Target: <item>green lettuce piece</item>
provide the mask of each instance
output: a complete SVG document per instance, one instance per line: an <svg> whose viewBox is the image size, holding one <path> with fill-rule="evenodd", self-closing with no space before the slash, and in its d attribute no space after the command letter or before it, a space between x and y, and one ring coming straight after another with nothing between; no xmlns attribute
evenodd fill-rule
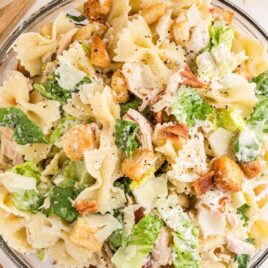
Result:
<svg viewBox="0 0 268 268"><path fill-rule="evenodd" d="M112 263L118 268L138 268L142 267L145 263L148 255L152 250L154 246L154 244L163 225L163 222L159 218L152 215L148 214L137 223L133 228L131 234L125 247L120 247L117 251L112 258Z"/></svg>
<svg viewBox="0 0 268 268"><path fill-rule="evenodd" d="M188 87L182 86L179 90L176 99L171 108L171 111L178 121L185 123L189 126L193 126L197 120L206 120L208 116L213 110L213 108L209 105L207 101L200 96L194 89Z"/></svg>
<svg viewBox="0 0 268 268"><path fill-rule="evenodd" d="M268 98L268 70L260 74L252 79L252 82L256 83L256 90L255 90L257 95L260 96L267 96Z"/></svg>
<svg viewBox="0 0 268 268"><path fill-rule="evenodd" d="M225 25L223 21L217 21L213 23L213 24L210 28L209 32L210 36L210 40L209 49L210 50L215 47L216 47L221 44L225 44L229 49L231 49L232 43L234 36L234 30L231 26L227 25Z"/></svg>
<svg viewBox="0 0 268 268"><path fill-rule="evenodd" d="M67 117L62 119L58 124L51 134L49 138L49 142L52 144L53 144L69 129L75 125L80 123L81 121L71 116L69 116Z"/></svg>
<svg viewBox="0 0 268 268"><path fill-rule="evenodd" d="M59 86L59 85L56 79L56 75L54 74L52 74L43 84L39 83L36 83L33 85L34 89L38 91L42 96L48 99L53 100L59 101L62 104L66 104L68 99L72 96L71 95L72 92Z"/></svg>
<svg viewBox="0 0 268 268"><path fill-rule="evenodd" d="M120 178L114 182L114 186L119 188L123 190L125 194L130 194L131 192L130 186L132 182L132 180L127 177L122 177Z"/></svg>
<svg viewBox="0 0 268 268"><path fill-rule="evenodd" d="M19 191L12 193L12 200L16 208L19 210L32 213L37 213L42 205L44 201L44 198L41 197L38 191L32 190L27 190L23 191Z"/></svg>
<svg viewBox="0 0 268 268"><path fill-rule="evenodd" d="M65 15L70 19L76 22L81 22L86 20L87 19L86 16L83 15L77 16L69 14Z"/></svg>
<svg viewBox="0 0 268 268"><path fill-rule="evenodd" d="M246 254L240 254L242 255L238 255L236 256L236 260L238 267L239 268L248 268L249 266L250 259L250 255Z"/></svg>
<svg viewBox="0 0 268 268"><path fill-rule="evenodd" d="M173 240L174 244L172 256L173 263L176 268L188 268L190 267L195 268L199 267L198 242L199 231L197 227L191 220L178 204L178 200L176 195L171 195L167 197L163 196L159 197L156 204L157 209L165 223L173 230Z"/></svg>
<svg viewBox="0 0 268 268"><path fill-rule="evenodd" d="M242 116L240 115L238 111L232 108L231 109L217 113L217 117L218 127L222 127L231 131L240 131L244 130L246 125L244 120Z"/></svg>
<svg viewBox="0 0 268 268"><path fill-rule="evenodd" d="M134 151L138 148L138 144L136 140L136 135L139 128L138 124L135 123L130 121L120 120L116 120L115 131L115 142L118 148L124 152L126 156L126 157L130 157Z"/></svg>
<svg viewBox="0 0 268 268"><path fill-rule="evenodd" d="M36 255L39 261L43 261L45 258L46 251L43 247L43 249L38 249L36 253Z"/></svg>
<svg viewBox="0 0 268 268"><path fill-rule="evenodd" d="M29 161L22 164L17 165L10 169L9 171L20 175L28 177L32 177L36 179L38 183L39 181L40 183L40 179L41 175L40 171L35 163L31 161Z"/></svg>
<svg viewBox="0 0 268 268"><path fill-rule="evenodd" d="M243 222L244 220L244 226L247 226L249 221L249 211L250 207L249 205L245 203L246 204L244 204L238 208L237 209L237 214L241 215L240 216L240 218Z"/></svg>
<svg viewBox="0 0 268 268"><path fill-rule="evenodd" d="M23 145L35 143L47 143L44 137L42 130L29 119L28 118L20 109L13 107L9 107L7 108L0 108L0 126L9 127L13 129L14 130L13 137L17 144Z"/></svg>
<svg viewBox="0 0 268 268"><path fill-rule="evenodd" d="M142 100L138 98L134 98L134 99L129 101L129 102L121 104L120 105L120 111L122 117L129 109L139 110L138 109L138 107L142 104Z"/></svg>
<svg viewBox="0 0 268 268"><path fill-rule="evenodd" d="M77 196L78 194L74 187L66 187L66 188L55 186L52 190L50 196L50 204L49 213L57 216L65 220L69 223L73 223L77 218L78 217L78 213L76 209L72 206L72 204L71 200L74 200Z"/></svg>
<svg viewBox="0 0 268 268"><path fill-rule="evenodd" d="M257 104L254 111L251 115L248 121L248 124L252 127L258 131L266 133L268 133L268 97L264 97L266 98L260 99L260 100Z"/></svg>
<svg viewBox="0 0 268 268"><path fill-rule="evenodd" d="M259 140L257 139L256 134L252 131L246 129L240 133L234 143L234 147L235 155L238 161L244 163L249 162L254 160L260 155L261 151L261 144Z"/></svg>

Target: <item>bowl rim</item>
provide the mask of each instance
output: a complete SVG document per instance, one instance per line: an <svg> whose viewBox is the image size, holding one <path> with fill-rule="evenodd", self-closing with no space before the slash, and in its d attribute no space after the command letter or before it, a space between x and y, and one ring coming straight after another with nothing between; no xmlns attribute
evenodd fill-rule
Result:
<svg viewBox="0 0 268 268"><path fill-rule="evenodd" d="M12 49L12 45L16 38L26 30L36 21L40 20L41 16L46 14L50 11L53 12L55 8L59 8L74 1L72 0L52 0L51 2L45 5L32 14L18 26L12 32L3 42L0 49L0 66L2 65L8 52ZM260 24L253 19L250 15L235 4L228 0L211 0L218 2L219 6L223 5L241 16L245 20L261 35L264 40L268 45L268 34ZM22 257L22 254L17 253L12 249L6 243L0 235L0 251L2 251L8 259L14 263L17 267L22 268L35 268L30 264L23 258L19 258L20 254ZM268 246L260 255L255 257L257 258L250 266L250 268L257 268L261 266L265 261L268 257ZM217 2L215 5L217 6Z"/></svg>

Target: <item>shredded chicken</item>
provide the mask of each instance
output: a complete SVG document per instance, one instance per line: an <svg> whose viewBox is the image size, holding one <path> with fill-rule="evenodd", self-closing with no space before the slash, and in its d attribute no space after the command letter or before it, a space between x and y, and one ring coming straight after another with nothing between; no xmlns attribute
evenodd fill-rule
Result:
<svg viewBox="0 0 268 268"><path fill-rule="evenodd" d="M262 169L261 162L260 158L257 158L256 160L248 162L249 163L240 163L240 166L243 172L248 179L252 179L258 176L262 173Z"/></svg>
<svg viewBox="0 0 268 268"><path fill-rule="evenodd" d="M152 134L153 132L151 127L149 123L140 113L133 109L129 109L127 112L127 116L128 116L139 125L141 133L141 141L143 149L147 149L151 151L153 151L152 138Z"/></svg>
<svg viewBox="0 0 268 268"><path fill-rule="evenodd" d="M192 72L188 65L187 64L181 72L180 70L180 74L183 80L182 84L188 86L195 88L205 88L206 86L206 84L198 79Z"/></svg>

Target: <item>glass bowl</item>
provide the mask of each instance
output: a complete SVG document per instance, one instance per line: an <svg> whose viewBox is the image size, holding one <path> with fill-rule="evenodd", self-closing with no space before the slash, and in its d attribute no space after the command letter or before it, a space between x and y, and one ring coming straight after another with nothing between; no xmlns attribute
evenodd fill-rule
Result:
<svg viewBox="0 0 268 268"><path fill-rule="evenodd" d="M54 0L35 13L20 26L12 32L8 38L2 43L0 50L0 83L4 80L5 74L8 70L13 69L16 63L13 50L12 49L12 45L16 39L21 33L29 31L35 31L39 29L41 25L53 19L59 11L67 11L72 9L75 1L71 0ZM255 37L255 38L268 45L268 35L251 17L246 14L239 8L228 0L212 0L213 5L234 11L235 15L234 24L239 31L249 36ZM38 261L36 257L31 255L22 255L9 248L0 236L0 249L10 260L17 268L53 268L52 260L47 260L43 262ZM252 259L250 264L250 268L258 268L268 257L268 246L257 253Z"/></svg>

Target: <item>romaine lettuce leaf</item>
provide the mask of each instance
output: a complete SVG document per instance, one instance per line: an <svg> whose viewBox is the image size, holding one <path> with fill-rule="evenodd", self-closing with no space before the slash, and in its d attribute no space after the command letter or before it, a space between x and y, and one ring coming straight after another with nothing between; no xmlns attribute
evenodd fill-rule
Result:
<svg viewBox="0 0 268 268"><path fill-rule="evenodd" d="M120 247L114 255L112 259L112 263L118 268L140 268L145 264L148 254L152 251L154 244L163 225L163 222L159 218L149 214L143 218L133 227L132 232L125 247Z"/></svg>
<svg viewBox="0 0 268 268"><path fill-rule="evenodd" d="M201 97L194 89L187 87L182 86L179 90L176 99L171 108L171 112L176 118L179 122L185 123L189 126L193 126L195 124L196 120L206 120L208 116L213 110L206 100Z"/></svg>
<svg viewBox="0 0 268 268"><path fill-rule="evenodd" d="M138 124L135 123L130 121L120 120L116 120L115 131L115 138L116 138L115 142L118 148L123 151L128 158L131 156L134 151L138 148L138 144L136 140L136 135L139 128Z"/></svg>
<svg viewBox="0 0 268 268"><path fill-rule="evenodd" d="M256 83L256 90L255 90L257 95L260 96L264 96L268 97L268 70L260 74L252 79L252 82Z"/></svg>
<svg viewBox="0 0 268 268"><path fill-rule="evenodd" d="M163 196L159 197L156 204L158 210L162 218L165 222L173 231L173 239L174 245L172 257L173 263L176 268L199 268L198 242L199 230L195 224L191 220L187 214L181 208L178 203L177 196L175 195L171 195L167 197Z"/></svg>
<svg viewBox="0 0 268 268"><path fill-rule="evenodd" d="M210 50L215 47L216 47L221 44L225 44L228 49L231 49L232 43L234 36L234 30L231 26L227 25L225 25L223 21L217 21L213 23L213 24L210 28L209 32L210 36L210 40L209 49Z"/></svg>
<svg viewBox="0 0 268 268"><path fill-rule="evenodd" d="M237 214L241 215L240 216L240 218L243 222L244 220L244 226L247 226L249 221L249 211L250 207L249 205L245 203L246 204L244 204L238 208L237 209Z"/></svg>
<svg viewBox="0 0 268 268"><path fill-rule="evenodd" d="M41 175L40 171L34 162L30 161L29 161L22 164L17 165L10 169L9 171L20 175L28 177L32 177L36 179L38 183L39 181L40 183L40 179Z"/></svg>
<svg viewBox="0 0 268 268"><path fill-rule="evenodd" d="M248 268L249 266L250 259L250 255L246 254L240 254L242 255L238 255L236 256L236 260L238 267L239 268Z"/></svg>
<svg viewBox="0 0 268 268"><path fill-rule="evenodd" d="M28 118L20 109L13 107L9 107L7 108L0 108L0 126L9 127L13 129L14 130L13 137L17 144L23 145L35 143L47 143L44 137L42 130L29 119Z"/></svg>

